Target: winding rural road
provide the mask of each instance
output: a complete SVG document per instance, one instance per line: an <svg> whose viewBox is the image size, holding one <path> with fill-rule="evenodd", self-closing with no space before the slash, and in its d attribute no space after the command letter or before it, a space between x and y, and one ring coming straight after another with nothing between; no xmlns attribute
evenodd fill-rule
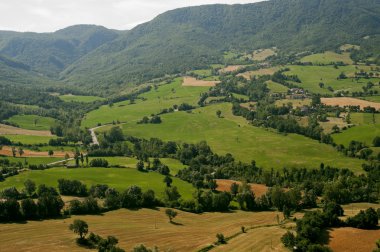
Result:
<svg viewBox="0 0 380 252"><path fill-rule="evenodd" d="M97 137L95 131L96 130L103 127L108 126L113 124L111 123L106 123L108 124L103 124L103 125L92 128L89 129L90 132L92 137L92 145L99 145L99 142ZM125 122L123 123L118 124L118 125L122 125L126 123Z"/></svg>

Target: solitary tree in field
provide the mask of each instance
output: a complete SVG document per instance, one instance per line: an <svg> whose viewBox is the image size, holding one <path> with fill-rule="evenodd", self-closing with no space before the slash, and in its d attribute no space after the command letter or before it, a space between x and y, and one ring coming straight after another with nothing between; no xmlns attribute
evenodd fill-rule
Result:
<svg viewBox="0 0 380 252"><path fill-rule="evenodd" d="M21 157L24 153L23 149L20 147L18 150L18 152L20 156Z"/></svg>
<svg viewBox="0 0 380 252"><path fill-rule="evenodd" d="M172 178L169 176L165 176L164 181L165 184L166 182L167 187L170 187L172 183Z"/></svg>
<svg viewBox="0 0 380 252"><path fill-rule="evenodd" d="M85 221L77 219L71 224L70 223L69 229L80 236L80 239L84 239L86 235L88 232L88 225Z"/></svg>
<svg viewBox="0 0 380 252"><path fill-rule="evenodd" d="M54 151L53 150L49 150L48 153L48 154L50 157L54 155Z"/></svg>
<svg viewBox="0 0 380 252"><path fill-rule="evenodd" d="M12 154L15 159L17 152L15 147L12 147Z"/></svg>
<svg viewBox="0 0 380 252"><path fill-rule="evenodd" d="M88 168L89 162L88 155L86 155L86 165Z"/></svg>
<svg viewBox="0 0 380 252"><path fill-rule="evenodd" d="M217 243L221 244L225 244L226 242L224 235L220 233L219 233L216 235L217 239Z"/></svg>
<svg viewBox="0 0 380 252"><path fill-rule="evenodd" d="M82 167L83 167L84 160L84 156L82 152L80 154L80 159Z"/></svg>
<svg viewBox="0 0 380 252"><path fill-rule="evenodd" d="M178 213L175 211L171 209L166 209L165 213L168 217L169 218L169 222L172 223L172 220L176 217Z"/></svg>
<svg viewBox="0 0 380 252"><path fill-rule="evenodd" d="M220 110L217 110L216 113L217 117L220 118L222 113Z"/></svg>

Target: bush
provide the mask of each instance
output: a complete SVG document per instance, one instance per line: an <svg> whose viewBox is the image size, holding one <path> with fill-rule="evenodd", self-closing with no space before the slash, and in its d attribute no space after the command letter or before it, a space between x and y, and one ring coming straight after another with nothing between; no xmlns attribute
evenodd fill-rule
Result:
<svg viewBox="0 0 380 252"><path fill-rule="evenodd" d="M102 167L107 168L109 164L107 160L105 159L99 158L95 158L97 159L92 159L90 162L90 166L93 167Z"/></svg>
<svg viewBox="0 0 380 252"><path fill-rule="evenodd" d="M225 244L226 242L224 235L220 233L219 233L216 235L217 239L217 243L221 244Z"/></svg>
<svg viewBox="0 0 380 252"><path fill-rule="evenodd" d="M348 218L346 222L347 226L363 229L374 229L377 227L378 223L378 216L376 212L373 208L370 208L365 211L360 211L356 216Z"/></svg>

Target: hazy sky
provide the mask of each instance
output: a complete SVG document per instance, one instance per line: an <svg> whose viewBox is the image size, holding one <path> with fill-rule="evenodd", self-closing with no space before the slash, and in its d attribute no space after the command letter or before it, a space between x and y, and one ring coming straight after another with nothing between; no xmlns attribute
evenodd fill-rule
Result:
<svg viewBox="0 0 380 252"><path fill-rule="evenodd" d="M108 28L119 29L123 30L132 28L136 25L150 20L159 14L168 10L188 6L219 3L229 4L257 2L261 0L0 0L0 30L30 31L41 32L51 32L75 24L93 24L102 25Z"/></svg>

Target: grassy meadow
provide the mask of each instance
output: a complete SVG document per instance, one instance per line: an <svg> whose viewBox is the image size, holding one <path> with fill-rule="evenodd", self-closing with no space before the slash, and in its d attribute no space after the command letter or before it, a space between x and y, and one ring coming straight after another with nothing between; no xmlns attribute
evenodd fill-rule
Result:
<svg viewBox="0 0 380 252"><path fill-rule="evenodd" d="M179 112L163 115L162 116L163 123L157 125L128 123L123 126L123 133L144 138L156 137L165 140L179 141L193 143L205 140L217 154L222 154L231 153L239 160L246 162L254 160L261 166L268 168L280 168L284 166L311 167L318 167L321 162L337 167L347 167L357 171L361 170L361 160L347 158L334 150L332 146L326 145L302 136L294 134L282 135L272 131L248 125L244 118L233 116L231 110L231 104L224 103L193 110L193 113ZM217 110L221 110L223 118L219 118L215 115ZM103 128L100 130L105 130L108 128Z"/></svg>
<svg viewBox="0 0 380 252"><path fill-rule="evenodd" d="M62 178L74 180L74 179L79 180L84 183L89 187L96 184L106 184L109 186L121 191L127 189L129 186L134 185L140 186L143 190L151 189L155 191L157 197L161 198L166 186L163 181L164 176L156 172L140 172L133 168L76 168L72 169L62 168L52 168L47 170L29 171L20 173L19 175L8 178L3 182L0 182L0 190L13 186L19 189L24 188L23 183L28 179L35 181L37 185L42 184L57 187L58 183L57 181ZM173 186L177 186L179 191L183 198L188 199L192 197L192 194L195 189L188 183L177 178L173 177Z"/></svg>
<svg viewBox="0 0 380 252"><path fill-rule="evenodd" d="M21 128L31 130L50 130L50 127L55 123L55 119L54 118L38 116L36 115L17 115L13 116L7 120L9 122L17 125Z"/></svg>
<svg viewBox="0 0 380 252"><path fill-rule="evenodd" d="M58 97L65 102L73 102L88 103L92 103L90 102L105 100L104 98L96 96L89 96L71 95L62 95Z"/></svg>
<svg viewBox="0 0 380 252"><path fill-rule="evenodd" d="M343 53L339 54L334 52L328 51L327 52L309 55L301 59L301 62L310 62L314 64L329 64L337 62L342 62L346 64L352 64L353 62L351 58L349 53Z"/></svg>
<svg viewBox="0 0 380 252"><path fill-rule="evenodd" d="M347 147L352 139L358 141L365 143L368 147L372 146L372 142L375 137L380 135L380 114L360 113L351 113L351 122L356 125L340 133L334 134L332 136L334 140L337 144L342 144Z"/></svg>
<svg viewBox="0 0 380 252"><path fill-rule="evenodd" d="M160 86L158 89L153 89L149 92L141 95L140 98L147 99L144 101L141 99L136 99L134 104L132 104L128 101L116 103L111 107L107 105L102 107L87 114L86 117L82 123L82 127L95 127L99 122L103 124L118 120L122 122L135 123L140 120L145 116L149 116L153 113L159 113L162 109L169 108L176 104L179 105L182 103L188 103L192 105L196 105L198 101L200 93L207 91L209 87L186 87L182 86L182 78L177 78L172 83Z"/></svg>
<svg viewBox="0 0 380 252"><path fill-rule="evenodd" d="M1 157L0 155L0 159L7 159L11 162L16 162L16 163L20 162L23 164L32 164L34 165L47 164L62 160L62 158L52 157L15 157L17 158L11 157ZM1 186L1 181L0 184Z"/></svg>
<svg viewBox="0 0 380 252"><path fill-rule="evenodd" d="M52 139L57 138L54 136L40 136L22 135L5 135L3 136L9 139L13 142L15 143L19 143L19 142L26 145L41 144L48 144L49 140Z"/></svg>

